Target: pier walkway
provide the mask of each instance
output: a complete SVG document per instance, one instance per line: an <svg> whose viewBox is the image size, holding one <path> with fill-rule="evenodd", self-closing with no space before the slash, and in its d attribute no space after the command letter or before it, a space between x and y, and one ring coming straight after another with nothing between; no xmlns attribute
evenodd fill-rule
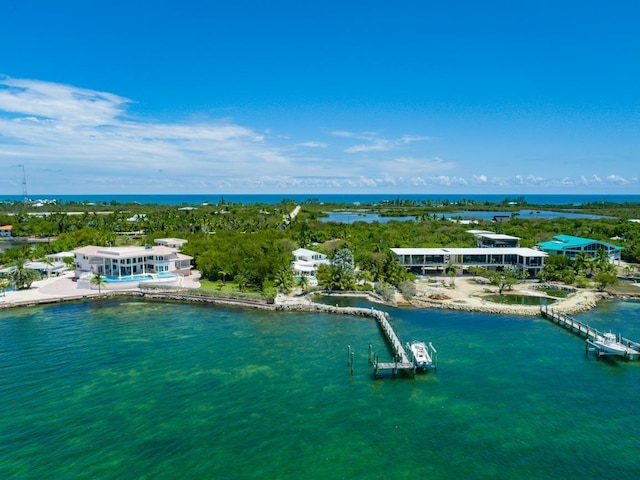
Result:
<svg viewBox="0 0 640 480"><path fill-rule="evenodd" d="M388 320L388 315L384 312L372 309L372 315L376 320L388 343L395 360L394 362L384 363L378 361L377 356L373 362L374 368L374 377L377 377L379 371L384 370L390 371L396 374L401 371L408 372L415 376L416 367L415 362L408 355Z"/></svg>
<svg viewBox="0 0 640 480"><path fill-rule="evenodd" d="M388 344L394 359L394 362L380 362L376 353L372 359L371 350L369 351L369 362L374 368L374 378L378 377L379 373L386 371L391 372L394 376L401 372L406 373L414 377L418 369L418 365L413 353L407 343L408 352L404 348L402 343L395 332L389 321L389 317L387 313L373 309L371 309L371 315L377 322ZM429 360L429 368L437 368L436 362L431 361L436 351L430 342L428 346L427 356Z"/></svg>
<svg viewBox="0 0 640 480"><path fill-rule="evenodd" d="M556 312L547 305L541 307L541 313L543 317L548 319L557 324L586 339L587 348L587 354L590 345L597 350L598 357L611 354L604 351L592 342L604 338L604 333L563 313ZM620 344L625 346L626 350L623 358L634 360L640 359L640 343L639 343L618 335L616 341Z"/></svg>

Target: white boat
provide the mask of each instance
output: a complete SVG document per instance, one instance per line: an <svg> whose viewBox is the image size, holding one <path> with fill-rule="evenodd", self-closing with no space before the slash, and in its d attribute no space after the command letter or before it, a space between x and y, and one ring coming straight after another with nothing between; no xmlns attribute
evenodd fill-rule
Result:
<svg viewBox="0 0 640 480"><path fill-rule="evenodd" d="M428 353L427 347L424 342L417 341L413 341L410 346L410 348L413 354L415 365L416 363L417 368L423 369L431 367L432 363L432 360Z"/></svg>
<svg viewBox="0 0 640 480"><path fill-rule="evenodd" d="M628 353L628 348L623 344L618 342L614 333L608 332L601 336L597 336L592 342L594 346L608 354L615 355L624 355Z"/></svg>

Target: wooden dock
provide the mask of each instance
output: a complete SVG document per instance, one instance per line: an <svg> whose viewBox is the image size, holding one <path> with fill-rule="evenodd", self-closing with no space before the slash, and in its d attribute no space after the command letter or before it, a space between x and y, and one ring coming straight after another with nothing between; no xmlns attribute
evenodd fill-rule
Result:
<svg viewBox="0 0 640 480"><path fill-rule="evenodd" d="M372 316L377 322L388 344L394 359L394 362L380 362L377 354L372 355L370 345L369 358L369 362L374 368L374 378L378 378L379 373L384 372L390 372L394 375L401 373L409 374L414 377L417 370L417 365L411 351L407 352L395 332L388 319L388 314L384 312L372 309ZM437 354L431 343L429 343L429 349ZM437 362L432 363L432 368L437 368Z"/></svg>
<svg viewBox="0 0 640 480"><path fill-rule="evenodd" d="M581 337L585 338L586 342L586 352L588 353L590 346L595 349L599 357L612 354L603 351L596 345L592 341L603 337L604 333L596 329L565 314L559 312L555 312L546 305L541 307L541 313L543 317L549 319L554 323L567 329ZM627 347L627 351L622 357L630 360L636 360L640 359L640 343L639 343L618 335L617 342Z"/></svg>

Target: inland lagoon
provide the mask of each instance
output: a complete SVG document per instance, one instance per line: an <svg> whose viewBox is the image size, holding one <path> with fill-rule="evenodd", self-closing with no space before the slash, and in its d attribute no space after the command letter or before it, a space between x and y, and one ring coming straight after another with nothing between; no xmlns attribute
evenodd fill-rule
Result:
<svg viewBox="0 0 640 480"><path fill-rule="evenodd" d="M638 478L640 470L636 452L640 451L640 363L586 357L584 341L541 317L519 317L427 309L385 309L402 341L430 340L439 351L438 371L412 378L373 379L366 359L369 343L384 361L389 354L373 319L316 313L262 311L204 305L134 301L128 298L0 310L0 478L111 479L237 479L241 478L316 479L470 479ZM611 302L576 317L603 331L610 330L640 340L640 302ZM355 370L351 376L347 367L347 345L355 352Z"/></svg>

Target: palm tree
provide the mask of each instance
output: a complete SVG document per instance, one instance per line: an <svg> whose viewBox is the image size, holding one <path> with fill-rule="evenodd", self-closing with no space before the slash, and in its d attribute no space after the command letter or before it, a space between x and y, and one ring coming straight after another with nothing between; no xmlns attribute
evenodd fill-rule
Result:
<svg viewBox="0 0 640 480"><path fill-rule="evenodd" d="M580 274L586 271L590 262L590 257L585 251L577 252L573 260L575 269L577 274Z"/></svg>
<svg viewBox="0 0 640 480"><path fill-rule="evenodd" d="M606 264L610 264L610 257L606 250L603 248L599 248L596 252L594 256L594 260L596 264L596 269L598 270L602 270L604 265Z"/></svg>
<svg viewBox="0 0 640 480"><path fill-rule="evenodd" d="M6 293L6 289L9 287L11 283L8 279L0 278L0 296L4 296Z"/></svg>
<svg viewBox="0 0 640 480"><path fill-rule="evenodd" d="M97 285L99 294L101 293L101 287L105 285L105 281L103 276L99 273L95 273L93 277L90 282L94 285Z"/></svg>
<svg viewBox="0 0 640 480"><path fill-rule="evenodd" d="M75 269L75 258L73 257L65 257L64 256L63 261L67 267L67 268L71 269L73 266Z"/></svg>
<svg viewBox="0 0 640 480"><path fill-rule="evenodd" d="M47 265L47 278L50 278L51 276L51 271L54 264L54 262L49 258L45 256L41 258L41 261Z"/></svg>
<svg viewBox="0 0 640 480"><path fill-rule="evenodd" d="M247 287L249 283L249 278L248 280L247 276L242 273L237 274L234 279L238 286L239 290L242 292Z"/></svg>
<svg viewBox="0 0 640 480"><path fill-rule="evenodd" d="M455 278L457 274L458 267L456 265L450 264L446 267L446 272L449 276L451 280L450 281L450 285L453 286L455 285Z"/></svg>
<svg viewBox="0 0 640 480"><path fill-rule="evenodd" d="M292 272L288 267L279 271L276 275L274 281L276 288L280 291L287 294L290 290L293 283Z"/></svg>
<svg viewBox="0 0 640 480"><path fill-rule="evenodd" d="M221 269L218 271L218 275L222 278L222 282L225 283L226 276L229 275L229 272L223 269Z"/></svg>
<svg viewBox="0 0 640 480"><path fill-rule="evenodd" d="M306 294L309 286L309 280L308 276L302 274L299 278L298 284L304 294Z"/></svg>
<svg viewBox="0 0 640 480"><path fill-rule="evenodd" d="M34 281L38 280L40 277L39 273L36 271L25 267L26 259L22 258L17 260L14 265L14 268L9 275L10 275L10 279L17 289L29 289Z"/></svg>

